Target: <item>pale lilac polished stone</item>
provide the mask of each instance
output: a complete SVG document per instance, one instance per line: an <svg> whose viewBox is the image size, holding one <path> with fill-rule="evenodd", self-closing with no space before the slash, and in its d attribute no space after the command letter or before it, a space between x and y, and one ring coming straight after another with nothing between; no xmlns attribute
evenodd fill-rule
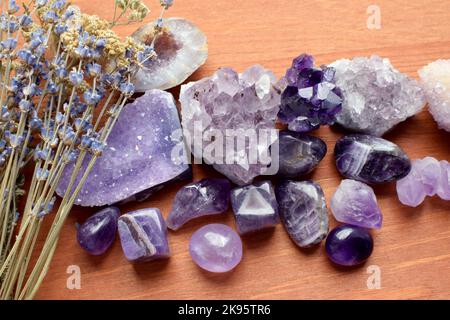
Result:
<svg viewBox="0 0 450 320"><path fill-rule="evenodd" d="M234 230L227 226L222 224L209 224L199 229L192 235L189 246L189 251L194 262L201 268L210 272L221 273L230 271L240 263L243 251L242 242L239 236Z"/></svg>
<svg viewBox="0 0 450 320"><path fill-rule="evenodd" d="M190 168L187 161L187 155L183 140L178 113L172 94L158 90L149 90L145 95L126 105L120 116L107 141L108 146L101 157L97 160L87 180L76 199L75 204L86 206L100 206L112 204L129 199L144 198L150 194L152 190L157 189L168 182L185 176L189 176ZM73 168L73 164L69 164L64 172L57 190L58 195L63 195L68 185ZM87 156L76 181L80 179L91 157Z"/></svg>
<svg viewBox="0 0 450 320"><path fill-rule="evenodd" d="M231 195L231 201L233 210L236 220L237 229L240 234L245 234L267 228L273 227L279 223L278 205L276 199L273 187L271 181L265 181L244 187L239 187L232 190Z"/></svg>
<svg viewBox="0 0 450 320"><path fill-rule="evenodd" d="M192 219L207 215L218 214L225 212L228 209L230 196L231 186L230 182L226 179L215 179L207 178L187 185L179 190L174 199L172 209L167 219L167 224L170 229L177 230L183 225Z"/></svg>
<svg viewBox="0 0 450 320"><path fill-rule="evenodd" d="M142 262L154 260L168 258L170 254L169 246L167 238L167 227L159 209L155 208L142 209L122 215L119 219L118 226L119 234L123 251L127 259L132 262Z"/></svg>
<svg viewBox="0 0 450 320"><path fill-rule="evenodd" d="M426 192L425 188L421 182L420 175L413 166L410 173L405 177L397 181L396 185L397 195L401 203L407 206L416 207L420 205L424 200L426 196Z"/></svg>
<svg viewBox="0 0 450 320"><path fill-rule="evenodd" d="M96 213L90 217L81 225L79 227L77 231L77 240L81 247L89 253L93 255L100 255L106 252L116 238L118 220L120 213L119 209L115 207L108 207Z"/></svg>
<svg viewBox="0 0 450 320"><path fill-rule="evenodd" d="M381 228L382 222L382 216L381 211L378 205L376 195L371 187L361 182L348 179L342 181L332 198L330 206L332 212L337 221L354 225L366 228L372 228L377 229Z"/></svg>
<svg viewBox="0 0 450 320"><path fill-rule="evenodd" d="M316 183L312 181L284 181L276 187L276 194L279 205L280 216L289 235L294 242L300 247L309 247L319 243L325 238L328 232L329 223L325 197L322 188Z"/></svg>

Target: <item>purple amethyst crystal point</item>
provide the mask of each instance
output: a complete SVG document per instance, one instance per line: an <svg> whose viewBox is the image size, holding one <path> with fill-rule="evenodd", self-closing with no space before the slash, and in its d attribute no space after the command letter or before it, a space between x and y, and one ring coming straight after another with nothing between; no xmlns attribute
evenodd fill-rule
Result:
<svg viewBox="0 0 450 320"><path fill-rule="evenodd" d="M278 206L272 184L270 181L264 181L256 184L243 187L239 187L232 190L231 195L231 201L234 214L236 219L237 229L240 234L244 234L275 226L275 225L279 223Z"/></svg>
<svg viewBox="0 0 450 320"><path fill-rule="evenodd" d="M189 184L179 190L175 197L172 209L167 219L168 227L173 230L177 230L183 225L192 219L207 215L218 214L225 212L229 206L229 202L231 186L230 182L226 179L204 179L197 182Z"/></svg>
<svg viewBox="0 0 450 320"><path fill-rule="evenodd" d="M75 204L86 206L101 206L116 203L153 188L158 187L190 171L187 159L187 155L182 136L181 127L175 102L171 94L160 90L150 90L144 95L125 107L118 119L107 141L107 147L100 158L96 162L86 182L78 195ZM62 196L67 188L73 168L73 164L67 166L57 190L58 195ZM87 167L90 157L86 157L77 179L78 182Z"/></svg>
<svg viewBox="0 0 450 320"><path fill-rule="evenodd" d="M373 252L373 240L368 230L360 227L349 225L342 225L330 231L330 232L326 240L325 246L327 255L331 261L339 265L346 266L352 266L360 264L367 260Z"/></svg>
<svg viewBox="0 0 450 320"><path fill-rule="evenodd" d="M338 171L345 177L371 184L375 184L386 183L398 180L406 176L411 171L411 163L408 157L403 150L393 143L384 139L368 135L356 134L347 135L338 140L335 146L334 154Z"/></svg>
<svg viewBox="0 0 450 320"><path fill-rule="evenodd" d="M159 209L155 208L142 209L122 215L119 219L118 226L119 234L123 251L127 259L132 262L142 262L167 258L170 256L170 252L167 237L167 227Z"/></svg>
<svg viewBox="0 0 450 320"><path fill-rule="evenodd" d="M234 230L227 226L222 224L209 224L199 229L192 235L189 246L190 255L195 263L201 268L210 272L221 273L230 271L240 263L243 251L242 242L239 236Z"/></svg>
<svg viewBox="0 0 450 320"><path fill-rule="evenodd" d="M87 219L77 230L77 240L81 247L89 253L93 255L102 255L110 247L116 237L118 221L120 213L119 209L115 207L108 207L98 212Z"/></svg>
<svg viewBox="0 0 450 320"><path fill-rule="evenodd" d="M382 224L382 216L374 191L370 186L358 181L347 179L349 180L343 180L331 199L330 207L333 214L337 221L354 225L366 228L371 228L380 229Z"/></svg>
<svg viewBox="0 0 450 320"><path fill-rule="evenodd" d="M289 84L282 94L281 99L281 106L278 116L281 122L288 125L290 130L300 132L308 132L318 128L322 125L330 125L334 123L337 115L341 110L342 106L342 98L340 90L336 86L334 80L334 69L326 66L319 68L314 68L314 60L312 56L304 54L294 59L291 68L287 70L285 78Z"/></svg>
<svg viewBox="0 0 450 320"><path fill-rule="evenodd" d="M278 175L285 178L295 179L307 174L314 170L327 153L327 145L320 138L286 130L279 133L279 166Z"/></svg>
<svg viewBox="0 0 450 320"><path fill-rule="evenodd" d="M238 185L245 185L251 183L255 177L267 173L271 158L263 159L273 143L277 141L278 136L275 124L280 102L280 88L275 76L272 72L257 65L240 74L229 68L220 69L212 76L190 84L182 85L180 95L182 122L188 145L197 162L202 161L213 166L215 170L221 173Z"/></svg>
<svg viewBox="0 0 450 320"><path fill-rule="evenodd" d="M300 182L294 181L285 181L276 187L276 194L279 206L280 214L285 227L292 240L300 247L309 247L319 243L325 238L328 232L328 216L325 198L321 187L317 183L310 181L304 181Z"/></svg>

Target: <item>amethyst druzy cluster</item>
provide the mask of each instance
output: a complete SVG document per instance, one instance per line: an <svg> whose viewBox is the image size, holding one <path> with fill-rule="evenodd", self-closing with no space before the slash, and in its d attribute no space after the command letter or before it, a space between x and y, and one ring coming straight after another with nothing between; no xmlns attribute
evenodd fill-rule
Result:
<svg viewBox="0 0 450 320"><path fill-rule="evenodd" d="M335 71L332 67L323 66L319 68L314 67L314 60L312 56L306 54L302 54L293 61L291 68L287 70L286 75L287 86L281 97L281 106L278 116L281 122L288 125L290 130L300 132L308 132L318 128L322 125L330 125L335 122L337 114L341 111L342 105L342 97L340 89L336 87L334 79Z"/></svg>

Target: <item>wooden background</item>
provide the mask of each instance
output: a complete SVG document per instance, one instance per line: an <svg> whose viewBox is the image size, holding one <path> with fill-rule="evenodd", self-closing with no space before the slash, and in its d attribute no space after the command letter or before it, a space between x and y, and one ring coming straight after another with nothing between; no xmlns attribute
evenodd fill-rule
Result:
<svg viewBox="0 0 450 320"><path fill-rule="evenodd" d="M418 209L407 208L398 202L394 184L375 189L384 215L384 224L381 230L373 233L375 244L374 254L366 264L356 268L346 269L333 266L325 255L323 245L311 250L301 250L292 243L280 224L275 230L244 238L244 255L242 263L231 273L219 275L203 272L191 261L188 251L188 242L193 232L202 225L213 222L225 223L234 227L231 211L224 215L206 218L190 223L177 232L170 232L171 260L134 265L125 260L118 239L104 256L90 257L78 246L75 236L75 222L83 222L93 211L75 207L62 232L60 243L54 261L37 297L41 299L189 299L213 298L232 299L321 299L450 298L450 203L435 198L429 199ZM450 58L450 0L376 0L368 1L346 0L245 0L175 0L175 6L168 11L168 16L182 16L195 22L208 36L210 52L208 62L191 78L195 80L210 75L219 67L229 66L241 71L253 64L260 63L281 77L293 58L301 53L308 52L316 57L318 64L329 63L339 58L376 54L389 58L399 70L415 77L419 68L438 58ZM426 110L398 127L386 137L403 147L412 159L428 156L450 160L449 134L439 130ZM329 201L341 178L336 171L330 152L311 177L321 184ZM158 207L167 216L173 198L181 183L160 192L144 203L121 206L122 213L145 207ZM74 0L85 11L106 18L113 17L113 0ZM369 30L366 25L368 15L366 11L370 3L381 6L382 26L381 30ZM66 289L68 265L79 265L82 274L80 291ZM371 290L366 286L368 265L378 265L381 270L381 289ZM342 133L328 128L322 128L316 134L326 141L330 151ZM214 171L196 166L194 170L195 178L217 175ZM155 10L151 17L157 17L158 0L146 0L147 5ZM119 28L118 32L124 36L130 34L137 26ZM337 225L331 217L331 226Z"/></svg>

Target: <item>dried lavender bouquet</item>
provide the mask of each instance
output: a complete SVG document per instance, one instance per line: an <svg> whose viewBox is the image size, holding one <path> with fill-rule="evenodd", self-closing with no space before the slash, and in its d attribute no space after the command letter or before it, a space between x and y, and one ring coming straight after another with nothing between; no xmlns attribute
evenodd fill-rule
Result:
<svg viewBox="0 0 450 320"><path fill-rule="evenodd" d="M121 111L135 91L131 79L145 62L155 57L154 46L140 44L131 38L121 39L110 29L116 25L144 20L150 10L138 0L115 0L115 14L112 22L81 13L78 7L71 5L64 0L31 0L19 6L15 0L0 0L0 177L0 251L0 298L5 299L33 299L46 274L56 248L60 231L84 182L88 176L97 158L101 156L106 141ZM22 213L18 213L16 199L21 193L21 172L27 164L35 167L27 193L25 207ZM56 200L55 191L65 167L69 162L75 162L75 168L59 205L54 208ZM54 219L50 229L46 232L46 239L36 261L31 263L31 255L37 250L36 243L44 219ZM81 164L88 153L92 155L86 170L80 173ZM161 0L162 13L172 5L172 0ZM75 180L78 174L83 174L80 181Z"/></svg>

